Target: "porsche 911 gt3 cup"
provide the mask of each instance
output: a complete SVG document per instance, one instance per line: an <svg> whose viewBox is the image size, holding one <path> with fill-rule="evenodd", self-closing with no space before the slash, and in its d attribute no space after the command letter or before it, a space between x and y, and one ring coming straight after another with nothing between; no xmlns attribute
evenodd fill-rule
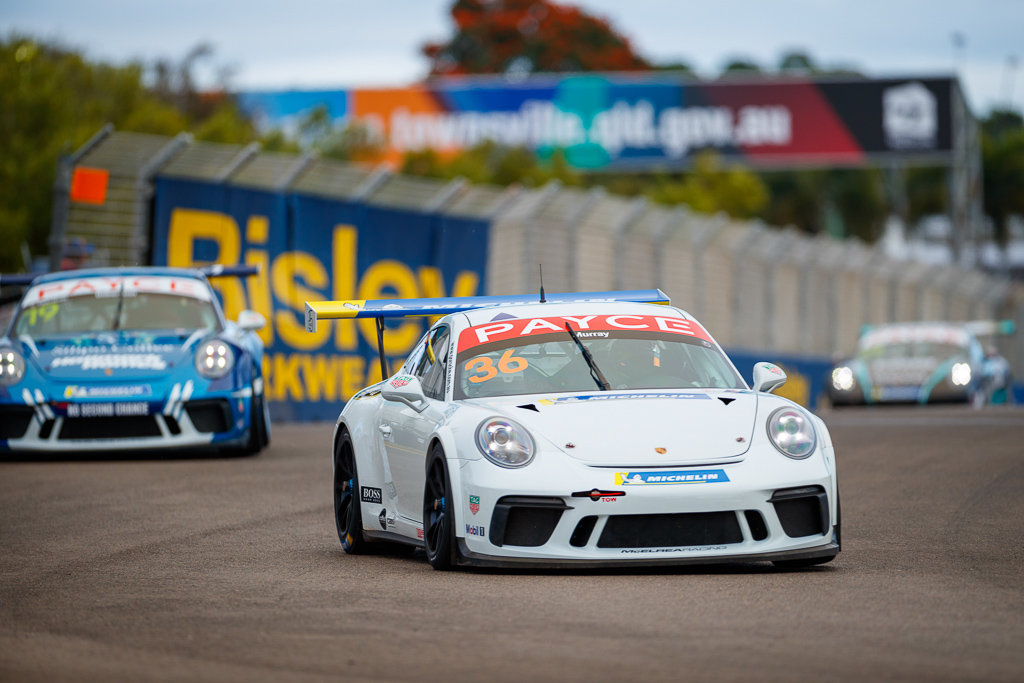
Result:
<svg viewBox="0 0 1024 683"><path fill-rule="evenodd" d="M245 310L236 322L225 319L211 285L201 271L169 268L115 268L69 271L41 276L33 280L21 301L7 335L0 339L0 450L69 452L164 448L221 447L255 453L269 442L269 420L262 388L263 343L254 331L266 324L261 314ZM214 269L210 275L254 275L252 268Z"/></svg>
<svg viewBox="0 0 1024 683"><path fill-rule="evenodd" d="M835 458L830 435L821 420L789 400L770 394L787 379L780 367L757 363L750 389L711 335L691 315L670 306L662 291L551 295L544 304L515 297L307 303L307 327L313 331L321 319L376 317L380 336L384 317L441 314L395 375L358 393L339 414L333 442L335 518L341 544L349 554L368 551L381 541L424 546L429 562L438 570L456 566L599 566L768 560L788 566L827 563L840 551L840 520Z"/></svg>
<svg viewBox="0 0 1024 683"><path fill-rule="evenodd" d="M889 403L938 403L967 402L979 407L987 403L1005 403L1012 400L1012 375L1009 363L992 347L985 349L978 337L1000 334L1013 334L1015 326L1012 321L975 321L966 323L930 322L897 323L865 327L858 342L856 356L836 364L828 378L826 389L831 403L838 406Z"/></svg>

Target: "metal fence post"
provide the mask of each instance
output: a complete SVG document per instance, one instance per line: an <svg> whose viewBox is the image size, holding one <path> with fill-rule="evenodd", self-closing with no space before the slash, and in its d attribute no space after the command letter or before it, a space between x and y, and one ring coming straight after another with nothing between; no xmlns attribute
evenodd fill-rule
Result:
<svg viewBox="0 0 1024 683"><path fill-rule="evenodd" d="M741 339L746 327L743 322L742 289L744 270L743 260L747 255L761 239L766 230L761 222L754 222L749 231L731 250L733 284L732 300L733 326L733 344L741 347Z"/></svg>
<svg viewBox="0 0 1024 683"><path fill-rule="evenodd" d="M536 257L536 248L538 226L537 221L540 214L555 198L562 187L562 183L557 180L552 180L543 187L537 203L524 222L523 261L524 291L535 282L534 278L540 276L537 270L538 264Z"/></svg>
<svg viewBox="0 0 1024 683"><path fill-rule="evenodd" d="M712 219L705 221L705 228L704 232L694 237L693 243L693 263L695 302L698 308L697 316L702 319L706 317L707 311L707 305L706 298L704 253L706 249L728 223L730 218L723 212L719 212Z"/></svg>
<svg viewBox="0 0 1024 683"><path fill-rule="evenodd" d="M626 236L639 219L649 209L648 201L643 197L637 197L632 202L627 212L623 217L613 228L613 237L615 248L613 283L613 289L618 290L624 289L625 275Z"/></svg>
<svg viewBox="0 0 1024 683"><path fill-rule="evenodd" d="M654 269L654 279L655 287L665 290L665 261L664 248L674 226L678 226L689 210L685 205L674 208L668 215L663 222L654 230L652 240L652 261Z"/></svg>
<svg viewBox="0 0 1024 683"><path fill-rule="evenodd" d="M193 137L191 133L183 132L174 137L169 143L164 146L145 164L138 171L135 184L135 202L129 252L131 261L137 264L147 261L146 254L149 249L149 222L153 192L153 179L160 169L191 144Z"/></svg>
<svg viewBox="0 0 1024 683"><path fill-rule="evenodd" d="M74 166L83 156L94 148L112 133L114 129L113 124L108 123L95 134L78 150L72 154L62 154L58 161L57 171L54 184L53 203L51 222L51 232L49 240L49 271L60 271L70 201L70 191Z"/></svg>
<svg viewBox="0 0 1024 683"><path fill-rule="evenodd" d="M568 289L574 292L578 287L578 233L583 222L597 204L604 199L607 193L604 187L594 187L587 192L581 204L568 219L567 274Z"/></svg>
<svg viewBox="0 0 1024 683"><path fill-rule="evenodd" d="M776 283L777 263L790 248L798 236L792 229L788 229L779 234L775 244L764 254L765 272L764 303L765 307L764 328L765 346L769 349L775 349L778 343L778 316L773 314L777 308L777 288Z"/></svg>

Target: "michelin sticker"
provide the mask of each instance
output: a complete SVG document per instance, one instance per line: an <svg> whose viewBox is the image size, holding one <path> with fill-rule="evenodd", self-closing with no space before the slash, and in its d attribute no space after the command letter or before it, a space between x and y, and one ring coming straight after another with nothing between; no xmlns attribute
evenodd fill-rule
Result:
<svg viewBox="0 0 1024 683"><path fill-rule="evenodd" d="M730 481L724 470L720 469L712 470L664 471L632 471L615 473L615 486L636 485L666 485L689 484L721 483Z"/></svg>
<svg viewBox="0 0 1024 683"><path fill-rule="evenodd" d="M152 390L150 385L104 386L89 386L67 385L63 394L65 399L98 398L113 398L151 396Z"/></svg>
<svg viewBox="0 0 1024 683"><path fill-rule="evenodd" d="M537 402L543 405L554 405L586 401L591 402L617 400L662 399L697 400L710 400L712 396L702 393L639 393L617 394L603 393L595 395L571 396L548 399L541 399Z"/></svg>

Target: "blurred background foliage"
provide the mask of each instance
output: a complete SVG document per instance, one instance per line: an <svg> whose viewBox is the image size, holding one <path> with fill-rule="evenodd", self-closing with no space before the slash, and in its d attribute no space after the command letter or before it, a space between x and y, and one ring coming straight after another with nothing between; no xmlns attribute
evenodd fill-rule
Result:
<svg viewBox="0 0 1024 683"><path fill-rule="evenodd" d="M373 131L359 125L339 125L324 107L314 108L290 131L260 131L238 110L230 88L231 69L217 65L212 45L198 44L181 59L113 65L92 60L56 42L14 34L0 40L0 245L0 272L24 268L20 245L27 244L33 255L47 252L54 177L59 155L73 151L109 121L119 130L170 135L189 130L199 140L240 144L258 140L266 151L297 152L314 150L326 158L378 164L385 150ZM567 186L602 187L616 194L644 197L665 205L686 204L700 213L724 211L735 218L760 218L771 226L794 226L803 231L878 240L889 214L899 215L911 229L923 217L948 211L948 176L945 168L862 169L759 172L724 162L711 151L698 152L689 170L646 173L582 173L569 166L561 150L540 156L525 148L507 148L488 142L450 156L429 149L408 154L399 169L404 173L435 178L463 177L473 182L536 187L556 179ZM541 0L455 0L451 10L453 29L448 40L422 46L432 74L502 74L513 79L539 71L666 71L697 78L684 60L658 63L643 56L609 22L574 6ZM982 119L985 208L998 240L1005 243L1012 215L1024 215L1024 122L1016 112L995 110ZM741 56L726 58L717 77L754 79L780 76L859 75L847 65L821 65L802 49L786 50L772 66ZM197 66L212 67L218 78L215 88L198 89L194 76ZM900 192L894 192L893 173L899 180Z"/></svg>

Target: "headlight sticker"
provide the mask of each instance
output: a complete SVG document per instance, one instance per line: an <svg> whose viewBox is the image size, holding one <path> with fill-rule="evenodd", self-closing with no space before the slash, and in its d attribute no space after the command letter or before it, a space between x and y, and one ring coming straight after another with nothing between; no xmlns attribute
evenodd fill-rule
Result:
<svg viewBox="0 0 1024 683"><path fill-rule="evenodd" d="M666 485L689 484L724 483L731 481L723 469L712 469L710 470L669 471L631 471L615 473L615 486L638 485Z"/></svg>

